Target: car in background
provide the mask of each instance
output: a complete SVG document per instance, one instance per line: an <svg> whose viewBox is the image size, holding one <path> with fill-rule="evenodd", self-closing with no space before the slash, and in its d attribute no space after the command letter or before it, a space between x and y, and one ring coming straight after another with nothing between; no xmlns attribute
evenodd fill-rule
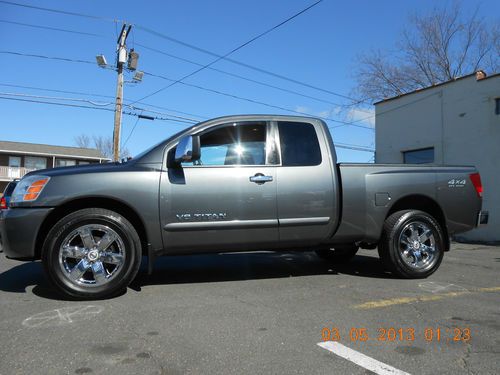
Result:
<svg viewBox="0 0 500 375"><path fill-rule="evenodd" d="M9 206L11 195L19 180L20 179L15 179L8 184L4 190L2 197L0 199L0 210L7 209Z"/></svg>
<svg viewBox="0 0 500 375"><path fill-rule="evenodd" d="M16 186L19 181L19 179L14 179L13 181L9 182L5 188L2 196L0 199L0 212L8 208L9 206L11 196ZM0 233L0 252L4 251L3 250L3 244L2 239Z"/></svg>

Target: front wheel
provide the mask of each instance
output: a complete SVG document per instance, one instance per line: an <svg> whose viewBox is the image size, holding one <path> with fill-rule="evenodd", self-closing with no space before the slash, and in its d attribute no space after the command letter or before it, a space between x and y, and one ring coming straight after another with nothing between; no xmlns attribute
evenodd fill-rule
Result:
<svg viewBox="0 0 500 375"><path fill-rule="evenodd" d="M427 277L436 271L440 265L444 255L445 244L443 232L440 225L432 216L425 212L414 210L406 210L397 212L388 217L384 225L383 233L378 247L381 260L390 271L399 276L405 278L423 278Z"/></svg>
<svg viewBox="0 0 500 375"><path fill-rule="evenodd" d="M66 216L57 222L47 235L42 252L42 262L50 280L58 290L68 297L79 299L95 299L113 296L124 290L137 274L141 260L141 244L138 234L130 222L118 213L109 210L97 208L90 208L77 211Z"/></svg>

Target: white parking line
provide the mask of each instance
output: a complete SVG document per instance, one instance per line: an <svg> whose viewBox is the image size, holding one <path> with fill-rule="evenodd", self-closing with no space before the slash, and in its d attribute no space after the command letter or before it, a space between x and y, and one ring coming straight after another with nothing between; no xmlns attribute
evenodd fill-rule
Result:
<svg viewBox="0 0 500 375"><path fill-rule="evenodd" d="M327 350L360 366L377 374L382 375L410 375L409 373L399 370L395 368L384 363L374 359L334 341L319 342L317 345Z"/></svg>

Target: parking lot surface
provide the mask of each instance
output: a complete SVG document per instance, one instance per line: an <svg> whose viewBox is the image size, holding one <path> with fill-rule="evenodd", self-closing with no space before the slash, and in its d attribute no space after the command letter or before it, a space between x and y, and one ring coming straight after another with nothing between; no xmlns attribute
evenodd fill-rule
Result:
<svg viewBox="0 0 500 375"><path fill-rule="evenodd" d="M40 262L26 263L9 260L0 253L0 374L269 374L364 374L387 371L415 374L496 374L500 369L500 247L454 243L437 273L425 280L403 280L394 278L383 270L375 251L361 250L350 264L334 265L319 259L314 253L276 253L272 252L174 257L157 259L152 277L142 271L125 294L109 300L78 302L64 300L54 293L44 276ZM318 345L329 338L332 350Z"/></svg>

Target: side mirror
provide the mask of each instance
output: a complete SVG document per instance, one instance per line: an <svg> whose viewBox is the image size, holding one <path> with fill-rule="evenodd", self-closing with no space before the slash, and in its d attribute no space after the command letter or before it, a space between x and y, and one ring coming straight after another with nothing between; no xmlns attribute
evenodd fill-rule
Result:
<svg viewBox="0 0 500 375"><path fill-rule="evenodd" d="M181 138L177 146L175 154L175 162L179 164L183 162L193 162L199 160L201 156L200 144L200 140L199 136L186 136Z"/></svg>

